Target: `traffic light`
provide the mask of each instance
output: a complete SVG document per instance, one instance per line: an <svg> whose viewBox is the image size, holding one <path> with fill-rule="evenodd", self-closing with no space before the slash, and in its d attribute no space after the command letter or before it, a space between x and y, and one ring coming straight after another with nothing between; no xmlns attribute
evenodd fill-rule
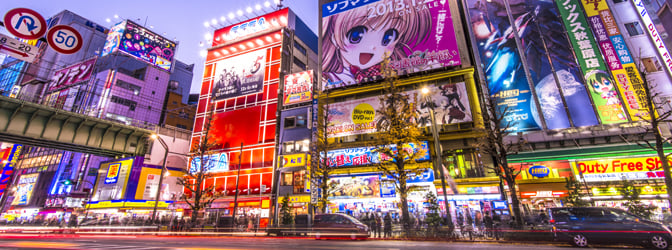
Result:
<svg viewBox="0 0 672 250"><path fill-rule="evenodd" d="M65 185L72 185L72 181L70 180L64 180L63 183Z"/></svg>

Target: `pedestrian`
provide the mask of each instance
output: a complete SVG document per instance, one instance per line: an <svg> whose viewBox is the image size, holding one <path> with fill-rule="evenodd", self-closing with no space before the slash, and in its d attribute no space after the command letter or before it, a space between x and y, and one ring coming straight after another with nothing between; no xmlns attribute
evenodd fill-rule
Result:
<svg viewBox="0 0 672 250"><path fill-rule="evenodd" d="M493 220L490 214L490 211L488 211L485 216L484 219L484 223L487 231L485 235L492 236L493 225Z"/></svg>
<svg viewBox="0 0 672 250"><path fill-rule="evenodd" d="M389 212L385 214L384 221L384 231L385 229L384 238L391 237L392 229L392 219L389 213Z"/></svg>
<svg viewBox="0 0 672 250"><path fill-rule="evenodd" d="M375 214L375 219L376 233L378 238L380 238L382 233L382 222L381 217L377 214Z"/></svg>
<svg viewBox="0 0 672 250"><path fill-rule="evenodd" d="M375 233L375 219L372 213L368 213L367 220L367 226L369 227L370 231L372 234L373 237Z"/></svg>

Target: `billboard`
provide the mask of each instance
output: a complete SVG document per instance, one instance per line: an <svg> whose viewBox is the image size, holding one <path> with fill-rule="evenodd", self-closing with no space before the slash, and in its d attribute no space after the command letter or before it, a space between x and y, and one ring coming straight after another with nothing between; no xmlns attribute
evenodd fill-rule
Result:
<svg viewBox="0 0 672 250"><path fill-rule="evenodd" d="M0 151L0 162L8 161L0 166L0 198L3 194L8 185L13 172L14 165L17 162L23 146L19 144L16 144L11 147L6 148Z"/></svg>
<svg viewBox="0 0 672 250"><path fill-rule="evenodd" d="M36 184L40 173L34 173L32 174L21 175L16 186L17 190L14 196L15 197L11 204L14 205L27 205L30 201Z"/></svg>
<svg viewBox="0 0 672 250"><path fill-rule="evenodd" d="M171 70L176 49L176 43L165 38L129 20L125 20L111 28L104 46L101 57L116 51L120 51L167 71Z"/></svg>
<svg viewBox="0 0 672 250"><path fill-rule="evenodd" d="M562 129L572 127L593 126L599 123L598 116L593 108L592 96L584 84L583 77L562 23L562 19L558 16L558 9L552 1L542 1L524 0L507 10L508 1L498 0L484 2L476 0L467 0L472 29L488 83L489 94L496 99L497 110L508 109L504 123L512 122L509 131L522 131L542 129ZM509 20L516 20L517 25L513 26Z"/></svg>
<svg viewBox="0 0 672 250"><path fill-rule="evenodd" d="M52 82L50 84L48 91L54 91L61 88L67 87L74 84L87 81L89 80L92 74L97 58L93 58L88 60L74 64L65 68L58 70L54 72L51 78Z"/></svg>
<svg viewBox="0 0 672 250"><path fill-rule="evenodd" d="M380 198L380 177L376 174L371 176L354 176L331 178L328 185L332 187L333 192L330 198L338 199L347 198Z"/></svg>
<svg viewBox="0 0 672 250"><path fill-rule="evenodd" d="M228 152L208 155L204 155L202 161L201 157L195 157L191 158L190 166L191 164L190 172L193 173L197 172L201 169L202 162L206 162L205 172L209 173L224 172L229 170L229 163Z"/></svg>
<svg viewBox="0 0 672 250"><path fill-rule="evenodd" d="M655 45L657 51L662 60L669 75L672 76L672 56L666 46L665 43L652 20L647 10L644 5L644 1L640 0L635 0L631 2L636 8L641 20L642 20L651 40Z"/></svg>
<svg viewBox="0 0 672 250"><path fill-rule="evenodd" d="M284 80L284 84L283 105L287 105L312 101L313 74L312 70L302 72L288 75L285 76Z"/></svg>
<svg viewBox="0 0 672 250"><path fill-rule="evenodd" d="M600 55L597 46L587 22L586 18L582 15L582 7L575 1L555 1L558 8L571 43L572 43L576 57L583 74L583 78L586 82L591 96L602 124L610 124L626 122L627 120L621 101L615 88L615 83L609 74L605 63Z"/></svg>
<svg viewBox="0 0 672 250"><path fill-rule="evenodd" d="M94 200L104 200L121 199L123 195L125 195L128 185L128 181L131 176L131 170L135 161L134 157L122 159L101 163L100 168L100 172L96 186Z"/></svg>
<svg viewBox="0 0 672 250"><path fill-rule="evenodd" d="M631 120L636 121L642 119L649 119L646 97L642 79L632 57L616 24L606 1L600 1L587 3L584 1L580 1L583 5L589 24L596 38L603 55L614 79L624 101L625 107L629 114Z"/></svg>
<svg viewBox="0 0 672 250"><path fill-rule="evenodd" d="M472 121L471 109L464 81L459 83L439 85L439 86L432 85L428 87L431 94L429 103L423 101L422 94L417 90L405 92L405 94L410 95L412 100L422 103L419 105L414 105L419 118L416 122L422 126L427 126L431 125L431 121L429 111L429 106L434 107L436 120L438 125L468 122ZM377 132L377 126L381 121L381 115L377 112L380 108L380 97L369 97L365 98L330 104L329 107L329 121L331 125L328 127L327 132L329 138Z"/></svg>
<svg viewBox="0 0 672 250"><path fill-rule="evenodd" d="M662 163L656 155L649 157L628 158L614 159L588 160L585 161L581 160L574 162L573 169L577 179L582 179L588 182L613 181L632 180L664 179L664 172L662 168Z"/></svg>
<svg viewBox="0 0 672 250"><path fill-rule="evenodd" d="M381 62L387 54L390 58L390 66L400 75L451 66L456 66L461 64L457 43L448 1L384 0L370 0L368 1L335 1L322 5L322 32L320 36L322 40L322 73L326 79L324 89L342 87L374 80L381 78Z"/></svg>
<svg viewBox="0 0 672 250"><path fill-rule="evenodd" d="M348 167L368 165L387 161L391 163L392 159L384 159L386 156L380 154L374 151L376 147L371 146L367 147L348 148L333 150L327 152L327 156L330 167ZM427 142L425 140L419 145L411 143L404 145L404 148L408 150L412 149L414 152L418 152L419 150L423 150L422 154L417 157L416 161L426 161L430 160L429 149ZM391 145L392 150L396 150L396 145Z"/></svg>
<svg viewBox="0 0 672 250"><path fill-rule="evenodd" d="M212 90L212 100L220 100L250 94L262 92L266 66L266 57L267 51L263 49L231 57L216 62L213 72L213 76L214 80Z"/></svg>
<svg viewBox="0 0 672 250"><path fill-rule="evenodd" d="M260 34L279 29L288 25L288 17L289 9L285 8L280 10L253 18L236 24L219 29L214 32L214 37L212 46L215 47L221 44L225 44L236 40L240 40Z"/></svg>

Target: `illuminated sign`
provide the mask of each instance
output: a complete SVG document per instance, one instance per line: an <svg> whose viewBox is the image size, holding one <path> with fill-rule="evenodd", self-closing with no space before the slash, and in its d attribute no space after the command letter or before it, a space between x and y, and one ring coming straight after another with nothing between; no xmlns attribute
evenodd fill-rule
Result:
<svg viewBox="0 0 672 250"><path fill-rule="evenodd" d="M451 124L468 122L472 121L472 116L465 83L459 82L454 84L432 85L428 87L431 94L429 105L421 100L422 96L420 91L414 90L403 93L411 97L411 102L421 102L421 104L414 106L418 115L416 122L423 126L427 126L431 125L429 107L435 107L435 116L437 125ZM383 117L376 111L380 109L380 98L376 96L337 103L329 104L330 120L330 125L327 129L327 137L337 137L377 132L377 126Z"/></svg>
<svg viewBox="0 0 672 250"><path fill-rule="evenodd" d="M17 189L14 200L12 201L12 205L26 205L30 202L34 188L38 180L39 173L35 173L33 174L21 175L19 180L16 186Z"/></svg>
<svg viewBox="0 0 672 250"><path fill-rule="evenodd" d="M282 161L283 165L281 166L286 167L294 167L305 166L307 162L307 155L305 154L294 154L290 155L284 155L280 157Z"/></svg>
<svg viewBox="0 0 672 250"><path fill-rule="evenodd" d="M299 103L307 102L312 100L313 72L312 69L304 72L287 75L285 76L284 85L284 100L283 105L287 105Z"/></svg>
<svg viewBox="0 0 672 250"><path fill-rule="evenodd" d="M266 59L267 49L263 49L255 51L249 52L244 54L224 59L216 62L213 72L214 82L212 88L212 100L219 100L236 97L249 94L258 93L263 91L263 84L266 68Z"/></svg>
<svg viewBox="0 0 672 250"><path fill-rule="evenodd" d="M171 70L174 58L174 54L176 50L176 43L169 40L129 20L126 20L112 27L109 32L101 56L104 56L115 51L120 51L131 56L167 71Z"/></svg>
<svg viewBox="0 0 672 250"><path fill-rule="evenodd" d="M322 50L322 72L326 78L323 88L326 89L346 86L375 80L382 77L381 63L387 54L390 58L390 66L399 75L415 72L420 72L443 67L456 66L461 63L451 16L450 5L447 1L388 0L370 1L333 1L322 5L322 33L320 33Z"/></svg>
<svg viewBox="0 0 672 250"><path fill-rule="evenodd" d="M612 159L585 161L576 161L574 168L577 178L583 177L584 180L589 182L594 181L611 181L632 180L659 179L664 178L664 173L662 169L662 163L656 155L651 157L630 158L620 159Z"/></svg>
<svg viewBox="0 0 672 250"><path fill-rule="evenodd" d="M660 56L664 64L668 71L668 74L672 75L672 57L670 54L655 25L651 19L646 9L642 0L635 0L631 2L636 8L645 27Z"/></svg>
<svg viewBox="0 0 672 250"><path fill-rule="evenodd" d="M94 201L90 202L85 206L88 208L121 208L125 207L132 208L154 208L155 200L108 200L106 201ZM168 205L174 203L171 201L159 201L157 207L162 208L168 208Z"/></svg>
<svg viewBox="0 0 672 250"><path fill-rule="evenodd" d="M369 147L363 147L340 149L328 151L327 155L330 168L331 167L347 167L367 165L383 162L392 162L392 159L384 159L387 157L375 152L375 147L371 146ZM430 159L427 141L423 141L419 146L411 143L404 146L404 150L413 150L417 152L422 149L422 153L416 158L416 161L427 161ZM391 145L392 151L396 151L396 145Z"/></svg>
<svg viewBox="0 0 672 250"><path fill-rule="evenodd" d="M521 192L521 198L546 198L561 197L566 195L568 193L565 191L537 191L533 192Z"/></svg>
<svg viewBox="0 0 672 250"><path fill-rule="evenodd" d="M530 174L531 175L538 178L541 178L549 176L550 172L550 170L548 167L541 165L536 165L538 166L533 166L528 169L528 171Z"/></svg>
<svg viewBox="0 0 672 250"><path fill-rule="evenodd" d="M75 84L81 82L88 81L92 74L97 58L93 58L86 61L78 63L57 71L55 71L51 78L52 82L49 87L49 91L52 91Z"/></svg>
<svg viewBox="0 0 672 250"><path fill-rule="evenodd" d="M204 168L204 172L210 173L223 172L229 170L229 162L228 153L219 153L221 154L204 155L201 160L201 157L195 157L191 159L191 167L190 172L194 173L200 171L202 166L202 162L205 162Z"/></svg>
<svg viewBox="0 0 672 250"><path fill-rule="evenodd" d="M338 177L329 179L329 186L333 187L332 195L328 198L377 198L381 197L380 188L380 178L377 174L373 176L358 176Z"/></svg>
<svg viewBox="0 0 672 250"><path fill-rule="evenodd" d="M276 30L282 27L288 26L288 7L280 10L241 22L231 26L225 27L214 32L213 47L222 44L235 40L252 36L256 34L260 34L266 31Z"/></svg>
<svg viewBox="0 0 672 250"><path fill-rule="evenodd" d="M493 210L494 209L508 209L507 202L503 200L501 201L492 201Z"/></svg>
<svg viewBox="0 0 672 250"><path fill-rule="evenodd" d="M121 163L117 163L113 164L110 164L108 170L105 180L105 184L110 184L117 183L120 169L121 169Z"/></svg>
<svg viewBox="0 0 672 250"><path fill-rule="evenodd" d="M22 145L16 144L10 148L7 148L1 151L2 153L2 157L0 157L0 161L7 161L7 164L1 165L0 172L0 197L1 197L9 182L12 175L14 166L16 163L21 152Z"/></svg>

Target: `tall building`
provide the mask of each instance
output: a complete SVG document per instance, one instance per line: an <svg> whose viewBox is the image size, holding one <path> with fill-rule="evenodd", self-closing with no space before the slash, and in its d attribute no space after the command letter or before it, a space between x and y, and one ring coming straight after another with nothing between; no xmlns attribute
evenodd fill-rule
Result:
<svg viewBox="0 0 672 250"><path fill-rule="evenodd" d="M476 82L474 64L467 46L468 41L460 6L457 1L403 1L391 8L383 2L360 2L344 7L337 1L321 0L321 22L320 35L321 89L324 93L319 98L329 104L330 124L327 134L334 149L327 153L327 159L334 169L329 184L335 187L327 211L345 213L359 216L367 212L388 213L394 218L400 218L400 196L394 186L394 178L374 166L384 160L373 152L375 145L381 146L378 125L383 119L379 111L382 106L380 97L383 91L381 64L385 55L389 56L390 66L399 77L396 85L413 100L418 124L423 130L420 144L407 146L424 154L406 168L424 169L424 173L409 179L408 184L414 191L408 193L408 206L411 213L424 214L424 197L429 193L438 194L441 208L445 211L444 197L448 198L452 215L459 213L455 208L473 207L478 204L501 199L498 179L483 166L492 166L490 157L481 153L474 145L475 139L483 135L477 131L483 128L479 95L480 87ZM451 175L457 183L457 188L464 191L457 195L450 189L443 193L440 169L431 162L436 156L435 145L439 145L447 175ZM439 126L439 143L435 144L429 128L434 122ZM420 92L423 86L430 90L427 97ZM430 118L430 107L436 112L435 120Z"/></svg>
<svg viewBox="0 0 672 250"><path fill-rule="evenodd" d="M225 196L214 201L207 214L229 215L233 212L236 190L239 190L238 205L240 214L259 215L262 227L267 223L272 203L271 196L274 179L274 169L278 153L278 138L281 107L280 94L284 75L315 68L317 64L314 59L316 42L316 36L288 7L274 12L265 14L215 31L212 47L208 49L203 79L194 126L192 146L197 144L203 139L205 123L212 122L211 132L219 146L208 153L215 164L207 167L213 178L206 180L206 185L214 185L216 190L221 191ZM192 160L192 167L197 167L200 162ZM185 204L181 207L189 211L190 207Z"/></svg>
<svg viewBox="0 0 672 250"><path fill-rule="evenodd" d="M632 182L640 190L643 203L666 208L662 170L654 151L636 145L645 140L652 140L652 134L641 133L648 126L641 118L649 117L643 72L653 93L660 93L659 97L668 98L670 85L669 75L663 63L666 59L657 52L656 39L646 34L651 26L644 24L636 9L636 1L609 0L601 1L517 1L495 0L491 1L463 0L479 79L484 80L483 96L496 99L498 108L508 107L511 111L506 118L516 124L506 142L525 142L517 154L508 156L508 163L521 171L518 177L516 194L520 197L522 210L529 214L545 208L565 205L561 199L567 194L566 180L574 179L582 183L581 192L585 194L598 206L622 207L625 202L615 190L624 181ZM670 109L663 105L656 107L660 113ZM487 209L486 205L477 205L474 209ZM662 132L669 135L669 129L661 127Z"/></svg>

